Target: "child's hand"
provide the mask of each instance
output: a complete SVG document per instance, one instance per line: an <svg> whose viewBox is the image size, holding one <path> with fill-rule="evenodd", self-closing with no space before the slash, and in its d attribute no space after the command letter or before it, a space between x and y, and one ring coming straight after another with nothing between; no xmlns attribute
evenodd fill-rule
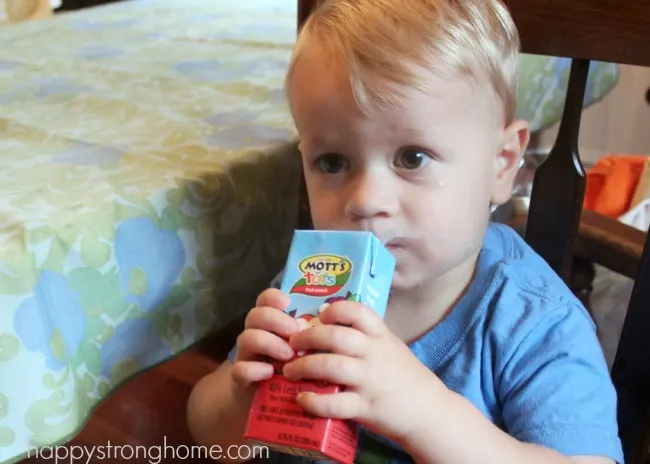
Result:
<svg viewBox="0 0 650 464"><path fill-rule="evenodd" d="M417 427L417 421L423 410L423 401L433 398L440 398L439 393L447 391L442 382L413 355L407 345L392 334L378 315L362 304L350 301L335 302L321 313L320 318L323 324L300 332L290 338L290 346L297 351L320 350L329 352L308 355L287 363L284 368L284 375L291 380L308 379L323 380L345 386L345 392L333 395L321 395L306 393L299 395L298 402L306 411L317 416L355 420L373 431L399 443Z"/></svg>
<svg viewBox="0 0 650 464"><path fill-rule="evenodd" d="M285 294L276 289L268 289L258 296L255 308L250 311L245 320L245 329L237 339L237 353L232 370L233 380L241 387L245 388L256 382L270 378L273 374L273 366L263 360L266 356L281 361L286 361L292 358L294 353L287 341L290 336L298 332L299 324L294 318L284 312L289 302L289 297Z"/></svg>

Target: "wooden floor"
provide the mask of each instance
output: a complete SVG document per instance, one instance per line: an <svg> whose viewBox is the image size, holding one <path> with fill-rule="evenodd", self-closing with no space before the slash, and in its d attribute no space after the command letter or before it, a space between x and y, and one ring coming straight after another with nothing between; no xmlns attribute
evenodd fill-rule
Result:
<svg viewBox="0 0 650 464"><path fill-rule="evenodd" d="M109 462L157 463L161 464L182 463L214 463L214 460L207 459L185 458L184 453L191 452L192 441L186 425L185 416L187 400L193 385L203 376L218 366L217 360L225 359L224 348L206 343L205 345L186 353L154 370L141 375L122 387L108 398L95 412L86 426L76 438L67 445L68 449L75 446L107 452L109 443L111 447L122 446L129 452L139 452L139 459L113 459L97 454L89 460L86 454L83 459L70 460L70 458L57 462L74 463L104 464ZM20 462L24 463L51 464L55 462L54 458L50 459L33 457ZM149 454L145 456L145 448ZM165 445L167 450L164 456Z"/></svg>

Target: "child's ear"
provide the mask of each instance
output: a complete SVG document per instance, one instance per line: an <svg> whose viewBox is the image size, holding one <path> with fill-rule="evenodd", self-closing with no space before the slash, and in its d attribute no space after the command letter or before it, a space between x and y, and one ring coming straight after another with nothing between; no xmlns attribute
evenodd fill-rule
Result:
<svg viewBox="0 0 650 464"><path fill-rule="evenodd" d="M491 202L494 205L501 205L509 201L512 195L515 179L520 166L520 162L524 155L530 140L530 130L528 122L523 120L516 120L503 130L500 148L495 158L494 167L494 179Z"/></svg>

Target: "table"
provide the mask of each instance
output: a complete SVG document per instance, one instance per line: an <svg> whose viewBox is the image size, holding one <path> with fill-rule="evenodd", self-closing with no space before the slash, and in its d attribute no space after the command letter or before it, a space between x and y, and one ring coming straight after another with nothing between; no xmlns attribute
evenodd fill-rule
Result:
<svg viewBox="0 0 650 464"><path fill-rule="evenodd" d="M30 448L64 442L78 432L99 402L128 379L174 357L251 308L260 289L264 288L282 267L297 215L299 162L293 125L282 94L283 76L295 37L293 26L295 12L281 1L249 2L191 1L126 2L0 28L0 299L0 462L14 462Z"/></svg>

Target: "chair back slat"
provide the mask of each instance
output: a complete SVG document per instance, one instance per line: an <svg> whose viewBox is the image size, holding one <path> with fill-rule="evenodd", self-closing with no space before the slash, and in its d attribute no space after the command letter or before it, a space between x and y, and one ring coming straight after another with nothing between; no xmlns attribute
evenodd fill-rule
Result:
<svg viewBox="0 0 650 464"><path fill-rule="evenodd" d="M526 240L549 264L568 284L573 253L573 242L579 227L585 190L585 175L578 151L578 140L582 109L589 69L589 60L573 59L563 114L557 139L546 161L537 169L535 174L526 229Z"/></svg>
<svg viewBox="0 0 650 464"><path fill-rule="evenodd" d="M301 230L313 230L313 223L311 217L308 194L307 189L306 182L303 169L301 169L301 174L299 192L299 202L298 219L297 228Z"/></svg>
<svg viewBox="0 0 650 464"><path fill-rule="evenodd" d="M300 30L300 29L310 14L317 6L320 0L298 0L297 11L297 29Z"/></svg>
<svg viewBox="0 0 650 464"><path fill-rule="evenodd" d="M643 462L648 450L648 437L647 432L650 425L650 353L648 348L650 344L650 233L648 236L626 315L611 374L619 396L619 406L618 421L627 463Z"/></svg>

